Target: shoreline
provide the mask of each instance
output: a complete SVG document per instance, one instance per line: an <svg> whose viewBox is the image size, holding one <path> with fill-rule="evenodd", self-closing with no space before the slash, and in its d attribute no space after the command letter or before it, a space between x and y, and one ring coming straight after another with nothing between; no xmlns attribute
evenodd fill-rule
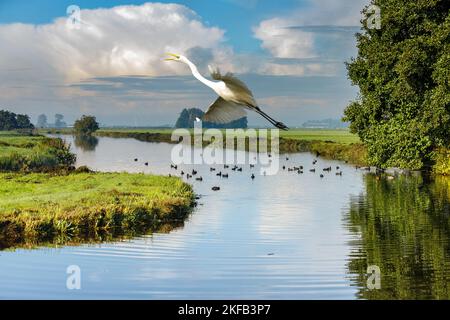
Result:
<svg viewBox="0 0 450 320"><path fill-rule="evenodd" d="M279 145L281 153L311 152L328 159L346 161L352 164L364 166L367 165L365 150L364 146L360 143L343 143L327 140L307 140L299 138L291 138L281 136ZM157 132L157 130L147 132L143 131L130 131L122 130L118 131L103 129L94 133L94 136L100 137L121 138L132 138L142 142L164 143L175 144L179 142L171 140L171 131L167 129ZM72 131L67 129L61 130L44 130L48 134L74 135ZM246 139L246 150L248 150L248 139ZM208 145L208 142L204 142L204 146ZM270 142L268 146L270 150Z"/></svg>
<svg viewBox="0 0 450 320"><path fill-rule="evenodd" d="M0 189L0 250L20 245L35 244L43 242L54 242L62 244L68 242L82 243L82 239L89 241L97 239L115 238L121 236L131 236L156 231L167 225L182 223L191 212L195 204L194 192L191 186L174 177L124 173L102 173L98 172L80 173L72 173L65 174L33 173L0 173L1 184Z"/></svg>
<svg viewBox="0 0 450 320"><path fill-rule="evenodd" d="M347 163L361 167L370 167L367 158L367 152L366 148L361 142L357 142L353 139L345 142L333 141L329 136L321 140L312 138L303 139L301 135L295 136L295 129L287 133L281 132L279 145L280 153L310 152L326 159L344 161ZM93 135L100 137L123 138L133 138L140 141L147 142L175 144L179 142L171 140L171 129L152 129L147 131L144 129L137 130L127 129L118 130L110 129L101 129ZM408 172L415 171L425 172L436 175L450 176L450 150L442 148L436 151L436 163L428 169L416 170L405 168L378 168L379 170L386 171ZM59 134L72 134L71 129L57 130L52 129L45 131L55 133L59 131ZM305 130L299 130L313 133L329 130ZM332 132L344 132L344 130L337 129L328 131ZM248 138L245 149L248 150ZM209 145L205 141L204 146ZM270 142L267 146L270 147Z"/></svg>

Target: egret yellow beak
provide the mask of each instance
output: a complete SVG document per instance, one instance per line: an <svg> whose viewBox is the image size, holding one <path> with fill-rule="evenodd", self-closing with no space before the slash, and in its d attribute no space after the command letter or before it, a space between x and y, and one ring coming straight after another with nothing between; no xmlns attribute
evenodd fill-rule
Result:
<svg viewBox="0 0 450 320"><path fill-rule="evenodd" d="M175 60L179 59L180 56L176 54L170 53L165 53L168 55L173 57L164 59L166 61L177 61Z"/></svg>

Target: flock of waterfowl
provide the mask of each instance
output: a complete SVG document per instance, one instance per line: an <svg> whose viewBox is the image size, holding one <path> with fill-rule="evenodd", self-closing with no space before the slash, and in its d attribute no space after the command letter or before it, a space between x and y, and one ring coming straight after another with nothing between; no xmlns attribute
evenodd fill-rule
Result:
<svg viewBox="0 0 450 320"><path fill-rule="evenodd" d="M224 164L223 168L210 167L209 170L210 174L226 179L230 178L230 172L226 170L229 170L236 172L244 172L244 166L239 166L235 165L231 166L228 164ZM197 170L193 169L190 171L184 171L180 167L179 176L184 177L188 180L193 179L200 182L204 181L203 176L200 176ZM298 174L304 174L304 165L292 166L287 166L290 157L286 157L285 160L286 162L282 166L282 170ZM321 169L316 167L318 161L319 160L315 159L311 162L313 167L309 169L309 172L315 173ZM333 171L333 169L330 165L329 167L322 168L322 172L324 172L319 175L320 179L325 177L324 173L329 173ZM339 166L335 166L335 176L342 176L343 172ZM178 172L179 166L171 163L170 168ZM212 189L214 191L219 191L221 187L217 186L213 186ZM250 179L254 180L256 177L255 173L251 172ZM256 164L249 164L249 169L254 169ZM149 166L148 162L145 162L144 165ZM133 161L138 162L137 157ZM273 157L269 153L269 158ZM262 175L267 175L264 171ZM170 173L169 176L173 176ZM271 158L269 161L272 162ZM253 159L256 160L256 157Z"/></svg>

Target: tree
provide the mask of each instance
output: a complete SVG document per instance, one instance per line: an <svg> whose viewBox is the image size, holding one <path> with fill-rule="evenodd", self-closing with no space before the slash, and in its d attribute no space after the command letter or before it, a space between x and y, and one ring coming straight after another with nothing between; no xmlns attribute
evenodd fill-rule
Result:
<svg viewBox="0 0 450 320"><path fill-rule="evenodd" d="M55 128L63 128L67 127L67 125L63 120L64 116L61 114L55 114Z"/></svg>
<svg viewBox="0 0 450 320"><path fill-rule="evenodd" d="M178 128L189 128L189 113L187 109L183 109L179 117L176 122L175 127Z"/></svg>
<svg viewBox="0 0 450 320"><path fill-rule="evenodd" d="M40 114L38 117L38 119L36 125L39 128L46 128L48 126L47 121L47 116L44 114Z"/></svg>
<svg viewBox="0 0 450 320"><path fill-rule="evenodd" d="M33 129L34 127L30 121L29 116L27 115L18 114L18 115L12 112L5 110L0 110L0 130L4 130L27 129Z"/></svg>
<svg viewBox="0 0 450 320"><path fill-rule="evenodd" d="M91 116L83 115L80 119L76 120L74 124L74 129L76 133L76 134L85 135L89 135L99 129L99 125L96 120L95 116Z"/></svg>
<svg viewBox="0 0 450 320"><path fill-rule="evenodd" d="M200 109L196 108L192 108L190 109L183 109L175 125L176 128L193 128L197 117L200 119L204 116L204 112ZM247 117L242 118L225 124L220 124L209 122L203 122L202 124L203 128L247 128Z"/></svg>
<svg viewBox="0 0 450 320"><path fill-rule="evenodd" d="M18 114L16 117L17 129L33 129L34 127L30 120L29 116L28 115Z"/></svg>
<svg viewBox="0 0 450 320"><path fill-rule="evenodd" d="M394 166L416 169L429 165L433 162L433 151L440 147L450 147L450 20L448 0L420 0L416 1L396 0L372 0L372 4L377 5L381 10L381 29L372 29L363 21L363 32L357 35L358 56L347 63L348 74L353 84L359 86L361 96L347 107L343 121L350 121L351 132L357 133L367 148L370 163L381 167ZM367 7L364 11L369 14Z"/></svg>
<svg viewBox="0 0 450 320"><path fill-rule="evenodd" d="M0 113L0 130L12 130L17 128L17 123L16 114L6 110L1 110Z"/></svg>

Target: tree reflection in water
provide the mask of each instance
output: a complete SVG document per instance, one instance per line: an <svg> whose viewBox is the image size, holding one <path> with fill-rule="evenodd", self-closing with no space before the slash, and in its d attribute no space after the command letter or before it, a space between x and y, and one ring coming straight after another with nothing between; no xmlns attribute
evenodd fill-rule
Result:
<svg viewBox="0 0 450 320"><path fill-rule="evenodd" d="M364 299L450 299L450 179L445 177L437 177L433 180L419 176L404 176L389 180L384 177L378 178L373 175L366 175L365 180L366 193L352 198L349 210L345 216L345 223L356 240L350 242L351 250L348 266L353 285L359 286L358 297ZM367 289L367 269L368 265L378 265L381 270L381 290L371 290Z"/></svg>
<svg viewBox="0 0 450 320"><path fill-rule="evenodd" d="M81 149L84 151L94 151L98 144L98 138L94 136L90 135L75 135L74 138L74 143L76 147Z"/></svg>

